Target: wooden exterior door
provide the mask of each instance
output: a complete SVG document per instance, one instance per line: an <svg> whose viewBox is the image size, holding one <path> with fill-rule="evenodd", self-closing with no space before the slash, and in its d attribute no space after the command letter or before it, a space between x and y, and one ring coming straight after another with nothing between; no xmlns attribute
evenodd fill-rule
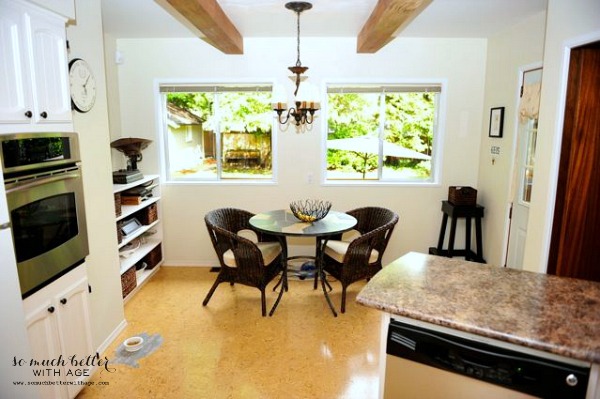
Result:
<svg viewBox="0 0 600 399"><path fill-rule="evenodd" d="M572 49L570 59L567 93L558 184L548 268L548 273L564 276L600 281L600 261L598 261L598 250L600 246L600 41Z"/></svg>

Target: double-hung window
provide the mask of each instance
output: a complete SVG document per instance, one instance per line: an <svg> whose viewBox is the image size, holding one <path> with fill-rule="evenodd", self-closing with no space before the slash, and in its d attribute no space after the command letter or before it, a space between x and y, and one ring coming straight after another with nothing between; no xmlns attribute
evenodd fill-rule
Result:
<svg viewBox="0 0 600 399"><path fill-rule="evenodd" d="M325 182L344 181L416 182L434 182L436 177L434 165L438 133L438 117L440 105L441 84L416 85L412 84L382 85L354 85L328 84L327 89L327 112L326 167Z"/></svg>
<svg viewBox="0 0 600 399"><path fill-rule="evenodd" d="M160 88L163 112L166 170L169 181L190 181L253 180L265 181L273 179L273 144L272 140L273 120L271 106L272 86L267 84L241 85L172 85L162 84Z"/></svg>

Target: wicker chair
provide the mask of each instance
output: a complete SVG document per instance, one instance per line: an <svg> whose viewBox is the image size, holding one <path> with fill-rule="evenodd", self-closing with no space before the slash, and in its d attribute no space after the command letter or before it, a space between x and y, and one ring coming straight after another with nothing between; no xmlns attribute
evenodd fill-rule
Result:
<svg viewBox="0 0 600 399"><path fill-rule="evenodd" d="M261 291L262 315L266 317L266 304L265 291L267 284L283 271L281 246L275 237L252 230L248 220L254 215L244 210L229 208L222 208L211 211L205 215L205 222L214 248L220 263L220 269L214 283L203 302L203 306L207 305L218 285L224 282L228 282L232 285L237 283L257 288ZM278 300L270 313L271 316L277 306Z"/></svg>
<svg viewBox="0 0 600 399"><path fill-rule="evenodd" d="M323 269L342 283L341 313L345 313L346 289L350 284L363 279L369 279L382 268L381 260L395 226L399 219L398 215L390 210L378 207L363 207L346 212L357 219L357 224L349 239L343 236L333 237L337 239L327 241L323 253Z"/></svg>

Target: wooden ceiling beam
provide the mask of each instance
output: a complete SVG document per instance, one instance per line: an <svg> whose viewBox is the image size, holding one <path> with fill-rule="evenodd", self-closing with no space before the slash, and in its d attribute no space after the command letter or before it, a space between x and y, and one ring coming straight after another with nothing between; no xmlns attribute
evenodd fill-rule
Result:
<svg viewBox="0 0 600 399"><path fill-rule="evenodd" d="M433 1L431 0L379 0L369 18L363 27L357 39L357 53L375 53L383 47L393 39L396 32L405 27L424 9Z"/></svg>
<svg viewBox="0 0 600 399"><path fill-rule="evenodd" d="M205 36L201 38L214 47L226 54L243 54L243 38L233 23L229 19L216 0L165 0L178 15L201 32Z"/></svg>

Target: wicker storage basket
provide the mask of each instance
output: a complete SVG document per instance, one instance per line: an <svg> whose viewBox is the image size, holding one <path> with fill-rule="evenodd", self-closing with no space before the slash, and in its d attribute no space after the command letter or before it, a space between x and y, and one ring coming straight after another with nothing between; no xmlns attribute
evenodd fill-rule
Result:
<svg viewBox="0 0 600 399"><path fill-rule="evenodd" d="M121 275L122 297L124 298L137 286L136 275L136 269L135 265L134 265Z"/></svg>
<svg viewBox="0 0 600 399"><path fill-rule="evenodd" d="M121 206L121 194L119 193L115 193L114 195L115 213L117 217L121 215L122 211Z"/></svg>
<svg viewBox="0 0 600 399"><path fill-rule="evenodd" d="M154 222L158 219L157 209L157 205L158 204L154 203L141 210L136 213L136 216L140 222L144 225L148 225Z"/></svg>
<svg viewBox="0 0 600 399"><path fill-rule="evenodd" d="M477 190L471 187L467 186L449 186L449 192L448 201L454 205L463 206L475 206L477 199Z"/></svg>
<svg viewBox="0 0 600 399"><path fill-rule="evenodd" d="M146 269L151 269L158 265L162 259L162 250L160 242L156 247L149 252L142 260L147 263Z"/></svg>

